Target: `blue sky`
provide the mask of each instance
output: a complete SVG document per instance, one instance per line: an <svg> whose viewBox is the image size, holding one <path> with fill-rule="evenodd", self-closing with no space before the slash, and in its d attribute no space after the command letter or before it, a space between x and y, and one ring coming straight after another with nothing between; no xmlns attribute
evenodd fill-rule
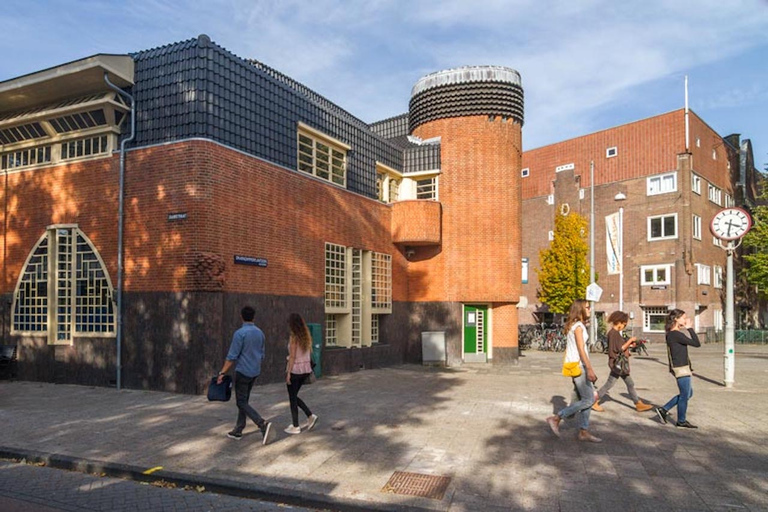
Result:
<svg viewBox="0 0 768 512"><path fill-rule="evenodd" d="M768 0L682 0L631 2L595 0L562 1L540 0L377 0L355 1L242 0L172 1L150 0L5 0L0 15L0 81L98 53L128 53L208 34L213 40L241 57L258 59L312 88L368 123L406 112L412 85L424 74L461 65L504 65L521 72L526 100L523 139L526 150L680 108L684 105L684 76L689 75L690 107L723 136L734 132L752 140L759 169L768 163Z"/></svg>

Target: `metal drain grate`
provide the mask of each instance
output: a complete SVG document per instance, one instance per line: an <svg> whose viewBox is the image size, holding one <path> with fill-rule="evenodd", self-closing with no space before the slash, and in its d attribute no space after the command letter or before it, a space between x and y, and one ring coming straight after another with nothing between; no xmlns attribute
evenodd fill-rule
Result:
<svg viewBox="0 0 768 512"><path fill-rule="evenodd" d="M395 471L387 483L382 489L383 492L422 497L440 500L442 499L451 481L450 477Z"/></svg>

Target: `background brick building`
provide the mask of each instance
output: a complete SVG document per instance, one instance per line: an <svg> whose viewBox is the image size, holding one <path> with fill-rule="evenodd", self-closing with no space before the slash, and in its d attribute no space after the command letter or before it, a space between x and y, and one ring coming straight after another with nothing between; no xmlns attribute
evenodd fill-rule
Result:
<svg viewBox="0 0 768 512"><path fill-rule="evenodd" d="M570 210L590 219L590 164L594 161L595 261L598 283L604 290L597 312L608 314L619 308L619 274L609 273L606 243L606 217L623 209L624 310L630 313L635 334L657 341L663 340L663 326L658 324L668 308L676 307L688 311L699 332L723 330L725 253L718 245L709 230L710 222L717 211L727 206L755 204L755 172L749 140L741 141L738 135L721 137L693 112L688 113L689 145L686 149L686 112L682 109L525 152L523 156L522 184L523 206L523 258L527 258L527 283L522 284L521 323L533 323L546 319L546 308L535 299L538 286L539 251L548 246L556 215Z"/></svg>

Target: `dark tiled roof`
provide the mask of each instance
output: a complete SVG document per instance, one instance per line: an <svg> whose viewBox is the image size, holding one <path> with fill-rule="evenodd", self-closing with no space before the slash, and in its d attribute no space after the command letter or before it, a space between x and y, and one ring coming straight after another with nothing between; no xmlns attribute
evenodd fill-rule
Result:
<svg viewBox="0 0 768 512"><path fill-rule="evenodd" d="M402 149L386 141L363 122L299 83L264 65L240 58L212 42L204 35L197 38L132 54L135 61L135 84L132 89L136 104L137 133L132 146L142 146L193 137L208 138L289 168L296 168L297 149L296 132L298 123L302 122L351 146L352 150L348 156L347 189L371 197L376 197L375 176L375 162L379 161L396 169L404 167Z"/></svg>
<svg viewBox="0 0 768 512"><path fill-rule="evenodd" d="M432 170L439 170L441 167L441 147L439 143L427 143L429 144L414 145L410 148L405 150L404 155L404 170L406 173Z"/></svg>
<svg viewBox="0 0 768 512"><path fill-rule="evenodd" d="M408 129L408 113L407 113L379 121L371 124L370 127L374 132L386 139L392 139L409 135L410 133Z"/></svg>

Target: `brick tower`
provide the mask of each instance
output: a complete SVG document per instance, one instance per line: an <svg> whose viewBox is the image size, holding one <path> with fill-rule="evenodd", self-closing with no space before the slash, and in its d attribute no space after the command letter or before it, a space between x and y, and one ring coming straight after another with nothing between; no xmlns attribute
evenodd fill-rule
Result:
<svg viewBox="0 0 768 512"><path fill-rule="evenodd" d="M521 285L521 130L523 123L523 91L519 73L511 68L492 66L469 66L436 72L422 78L413 86L409 109L409 132L423 140L439 137L441 148L441 173L439 177L439 201L442 207L441 244L436 248L419 247L408 265L410 279L409 300L414 302L443 303L458 330L449 342L449 353L460 354L464 362L505 361L517 359L517 307Z"/></svg>

